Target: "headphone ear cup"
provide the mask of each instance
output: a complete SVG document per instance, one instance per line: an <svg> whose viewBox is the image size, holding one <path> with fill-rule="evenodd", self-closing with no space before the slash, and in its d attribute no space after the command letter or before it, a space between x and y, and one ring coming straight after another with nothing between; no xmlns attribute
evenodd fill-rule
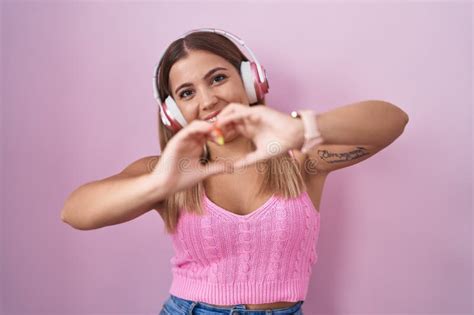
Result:
<svg viewBox="0 0 474 315"><path fill-rule="evenodd" d="M241 66L241 73L244 84L245 89L249 98L250 105L251 104L262 101L264 97L268 92L269 89L268 80L264 69L262 65L261 67L263 74L264 81L262 83L260 80L258 71L257 66L255 62L246 61L242 61Z"/></svg>
<svg viewBox="0 0 474 315"><path fill-rule="evenodd" d="M181 112L179 108L172 97L168 96L165 101L160 107L160 115L165 126L169 129L174 132L178 131L188 124L185 118Z"/></svg>
<svg viewBox="0 0 474 315"><path fill-rule="evenodd" d="M166 126L164 127L170 128L171 124L171 123L167 117L164 111L163 107L163 103L159 105L159 107L160 115L162 123Z"/></svg>
<svg viewBox="0 0 474 315"><path fill-rule="evenodd" d="M251 66L251 62L247 61L242 61L241 64L240 70L242 78L247 95L249 99L249 103L252 104L258 102L257 98L256 91L254 84L254 79L252 73Z"/></svg>
<svg viewBox="0 0 474 315"><path fill-rule="evenodd" d="M252 62L251 67L255 80L256 91L257 97L259 101L263 100L264 96L268 93L269 89L268 79L264 68L261 64L260 66L263 78L263 82L260 81L259 73L257 65L255 62Z"/></svg>
<svg viewBox="0 0 474 315"><path fill-rule="evenodd" d="M165 101L166 104L168 109L171 113L172 117L177 120L179 124L183 127L187 125L188 124L185 118L177 105L174 100L171 96L168 96Z"/></svg>

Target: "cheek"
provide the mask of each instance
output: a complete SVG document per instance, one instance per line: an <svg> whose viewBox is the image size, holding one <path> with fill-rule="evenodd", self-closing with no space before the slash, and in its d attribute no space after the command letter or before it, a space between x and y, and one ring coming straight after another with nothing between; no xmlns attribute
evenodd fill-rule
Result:
<svg viewBox="0 0 474 315"><path fill-rule="evenodd" d="M232 94L231 95L228 99L239 100L239 102L244 104L248 104L248 97L246 93L245 88L239 81L238 83L234 84L230 92Z"/></svg>
<svg viewBox="0 0 474 315"><path fill-rule="evenodd" d="M177 106L179 107L181 112L188 123L189 125L189 123L197 118L198 118L198 111L196 107L191 105L189 106Z"/></svg>
<svg viewBox="0 0 474 315"><path fill-rule="evenodd" d="M232 80L232 81L222 85L220 89L219 88L219 93L221 97L227 100L234 100L241 99L244 94L245 96L245 89L242 83L239 81Z"/></svg>

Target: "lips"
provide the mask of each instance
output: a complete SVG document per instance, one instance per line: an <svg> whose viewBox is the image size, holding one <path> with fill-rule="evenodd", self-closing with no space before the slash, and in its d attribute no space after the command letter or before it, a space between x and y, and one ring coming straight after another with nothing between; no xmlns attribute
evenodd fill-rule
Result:
<svg viewBox="0 0 474 315"><path fill-rule="evenodd" d="M209 119L214 117L220 113L222 111L220 110L218 111L217 111L205 117L204 120L209 120Z"/></svg>

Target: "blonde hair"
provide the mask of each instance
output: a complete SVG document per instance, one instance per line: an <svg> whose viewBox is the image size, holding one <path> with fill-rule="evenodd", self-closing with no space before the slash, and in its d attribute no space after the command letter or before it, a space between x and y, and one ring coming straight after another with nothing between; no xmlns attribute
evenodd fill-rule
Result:
<svg viewBox="0 0 474 315"><path fill-rule="evenodd" d="M160 67L158 92L162 101L170 94L169 83L169 71L174 63L187 56L190 50L205 50L220 56L230 62L240 74L240 62L249 60L231 40L219 34L207 32L195 32L177 40L170 44L159 63ZM263 180L257 194L273 194L289 198L298 197L306 187L300 171L300 167L287 152L278 156L257 163L259 170L263 170L264 174ZM168 196L162 203L161 215L164 221L166 232L170 234L175 234L181 210L203 216L202 200L204 192L203 181L188 188ZM174 135L172 131L166 128L162 122L159 111L157 111L158 129L161 152L165 149L168 142ZM209 162L209 149L203 151L201 158L207 163ZM266 105L264 98L259 104ZM258 104L249 104L253 106Z"/></svg>

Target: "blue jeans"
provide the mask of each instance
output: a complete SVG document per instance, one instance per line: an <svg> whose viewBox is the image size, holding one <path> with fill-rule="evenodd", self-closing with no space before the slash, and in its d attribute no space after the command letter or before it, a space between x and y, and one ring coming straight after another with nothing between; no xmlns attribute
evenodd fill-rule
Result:
<svg viewBox="0 0 474 315"><path fill-rule="evenodd" d="M244 304L238 304L231 307L218 307L202 302L194 301L183 299L173 295L170 295L163 305L163 307L159 315L214 315L218 314L239 315L270 315L268 314L277 315L304 315L301 307L304 301L299 301L294 306L283 308L268 310L247 310Z"/></svg>

